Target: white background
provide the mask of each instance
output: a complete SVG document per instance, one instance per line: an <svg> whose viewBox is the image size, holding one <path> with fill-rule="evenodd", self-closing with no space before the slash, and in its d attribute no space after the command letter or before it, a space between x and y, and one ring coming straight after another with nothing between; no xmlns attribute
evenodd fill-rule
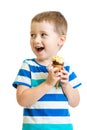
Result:
<svg viewBox="0 0 87 130"><path fill-rule="evenodd" d="M87 11L86 0L31 0L31 2L28 1L30 0L4 0L0 1L0 130L2 129L5 130L5 129L10 130L21 130L22 122L22 107L21 107L17 104L16 97L16 90L12 87L12 83L14 80L19 68L20 68L22 61L26 58L31 58L34 56L29 45L29 35L30 21L33 16L38 13L42 11L51 10L57 10L63 13L66 18L68 22L68 29L67 40L64 46L60 52L60 54L64 56L64 57L72 66L74 70L83 84L79 89L81 97L81 100L79 106L75 108L70 108L71 116L72 121L74 125L74 130L83 130L83 129L87 130L87 119L86 121L87 113L87 75L87 62L86 60L87 50L86 46L87 42Z"/></svg>

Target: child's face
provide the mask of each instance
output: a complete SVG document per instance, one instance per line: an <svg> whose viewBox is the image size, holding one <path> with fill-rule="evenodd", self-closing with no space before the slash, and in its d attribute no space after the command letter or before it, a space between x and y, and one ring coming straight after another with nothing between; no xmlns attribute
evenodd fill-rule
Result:
<svg viewBox="0 0 87 130"><path fill-rule="evenodd" d="M51 23L49 23L45 21L41 22L35 22L31 23L31 29L30 36L31 34L30 42L32 50L37 57L38 60L47 60L52 58L52 56L56 55L62 43L62 41L60 37L58 35L54 30L54 25Z"/></svg>

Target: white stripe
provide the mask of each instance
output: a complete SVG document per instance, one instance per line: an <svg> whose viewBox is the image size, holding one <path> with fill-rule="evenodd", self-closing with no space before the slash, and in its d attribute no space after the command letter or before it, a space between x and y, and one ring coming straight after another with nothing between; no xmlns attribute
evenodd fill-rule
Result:
<svg viewBox="0 0 87 130"><path fill-rule="evenodd" d="M39 66L37 63L31 60L25 60L25 62L33 66Z"/></svg>
<svg viewBox="0 0 87 130"><path fill-rule="evenodd" d="M36 72L31 72L32 75L32 79L46 79L48 74L48 73L41 72L35 73Z"/></svg>
<svg viewBox="0 0 87 130"><path fill-rule="evenodd" d="M57 108L60 109L60 108L62 109L63 107L64 109L68 109L68 102L64 102L63 101L61 102L60 100L59 102L50 101L50 102L41 102L40 101L31 106L31 107L29 107L29 109L38 109L39 108L39 109L47 109L48 108L48 109L57 109ZM28 108L28 107L27 108Z"/></svg>
<svg viewBox="0 0 87 130"><path fill-rule="evenodd" d="M25 63L22 63L21 69L28 70L29 71L30 70L28 64L24 62Z"/></svg>
<svg viewBox="0 0 87 130"><path fill-rule="evenodd" d="M16 81L28 84L30 85L31 81L30 78L23 76L16 76L18 77L14 80Z"/></svg>
<svg viewBox="0 0 87 130"><path fill-rule="evenodd" d="M71 79L70 84L73 86L75 86L79 84L80 83L78 79L76 78L72 80Z"/></svg>
<svg viewBox="0 0 87 130"><path fill-rule="evenodd" d="M52 89L47 93L50 94L63 94L62 88L60 86L56 89L55 85L53 88L52 86Z"/></svg>
<svg viewBox="0 0 87 130"><path fill-rule="evenodd" d="M52 116L48 117L45 116L41 117L37 116L39 117L35 116L37 117L28 116L30 117L26 116L24 116L23 119L23 123L27 123L36 124L36 123L41 124L66 124L71 123L70 118L71 117L64 117L66 116L60 117L52 117L54 116L50 117Z"/></svg>

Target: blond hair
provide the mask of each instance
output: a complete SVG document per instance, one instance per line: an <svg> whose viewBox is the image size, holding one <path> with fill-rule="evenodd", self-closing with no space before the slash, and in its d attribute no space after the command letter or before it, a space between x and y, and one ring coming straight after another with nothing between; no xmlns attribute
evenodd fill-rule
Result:
<svg viewBox="0 0 87 130"><path fill-rule="evenodd" d="M66 35L67 33L67 22L65 18L60 12L56 11L45 11L47 12L42 12L38 14L33 17L31 23L34 22L41 22L45 21L48 22L53 23L55 30L59 35Z"/></svg>

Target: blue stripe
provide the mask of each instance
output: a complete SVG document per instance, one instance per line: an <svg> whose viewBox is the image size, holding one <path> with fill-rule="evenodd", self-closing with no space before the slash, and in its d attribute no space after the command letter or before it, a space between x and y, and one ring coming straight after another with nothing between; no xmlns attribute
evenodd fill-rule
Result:
<svg viewBox="0 0 87 130"><path fill-rule="evenodd" d="M31 87L29 84L22 82L15 81L12 85L13 85L16 89L18 85L22 85L26 86Z"/></svg>
<svg viewBox="0 0 87 130"><path fill-rule="evenodd" d="M73 80L74 79L77 77L75 73L73 71L69 76L69 81ZM64 66L65 70L67 70L69 73L70 70L70 66Z"/></svg>
<svg viewBox="0 0 87 130"><path fill-rule="evenodd" d="M25 69L20 69L18 73L18 75L23 76L25 76L31 78L31 74L30 71L24 70Z"/></svg>
<svg viewBox="0 0 87 130"><path fill-rule="evenodd" d="M81 85L83 84L81 83L79 83L79 84L73 87L74 88L76 88L80 86Z"/></svg>
<svg viewBox="0 0 87 130"><path fill-rule="evenodd" d="M67 97L63 94L45 94L41 99L40 97L39 101L67 101Z"/></svg>
<svg viewBox="0 0 87 130"><path fill-rule="evenodd" d="M64 66L65 70L69 72L70 70L70 66Z"/></svg>
<svg viewBox="0 0 87 130"><path fill-rule="evenodd" d="M77 77L73 71L69 76L69 81L70 81L76 78Z"/></svg>
<svg viewBox="0 0 87 130"><path fill-rule="evenodd" d="M73 128L72 124L23 124L23 126L22 130L73 130Z"/></svg>
<svg viewBox="0 0 87 130"><path fill-rule="evenodd" d="M38 73L42 72L47 73L48 72L46 68L46 66L34 66L30 65L30 68L31 72L40 72Z"/></svg>
<svg viewBox="0 0 87 130"><path fill-rule="evenodd" d="M27 116L70 116L68 109L26 109L25 107L24 112L24 114L22 115Z"/></svg>

